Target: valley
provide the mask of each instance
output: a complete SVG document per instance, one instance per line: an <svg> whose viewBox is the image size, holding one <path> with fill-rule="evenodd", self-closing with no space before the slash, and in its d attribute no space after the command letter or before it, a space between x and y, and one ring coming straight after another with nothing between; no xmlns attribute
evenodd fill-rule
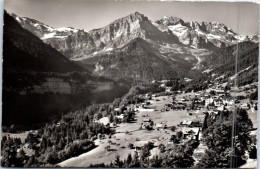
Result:
<svg viewBox="0 0 260 169"><path fill-rule="evenodd" d="M127 94L122 98L108 105L98 105L94 108L98 110L98 114L92 114L91 112L94 107L92 107L63 116L61 121L58 121L45 128L43 133L48 133L49 127L55 132L61 130L69 123L70 118L74 118L79 123L75 126L83 124L77 120L79 116L85 123L89 123L89 119L93 119L93 122L110 128L110 133L99 133L91 138L95 147L89 151L78 154L56 164L55 160L60 157L61 153L57 150L60 155L52 157L54 161L49 162L61 167L99 167L115 165L113 161L117 155L122 162L126 159L137 154L143 158L152 160L157 156L161 157L175 149L176 146L187 146L191 143L192 147L188 156L196 161L191 162L194 166L201 165L201 160L207 149L207 138L209 137L206 129L210 123L204 120L208 118L212 120L229 114L230 111L234 111L235 106L239 108L238 111L243 112L246 119L240 119L241 114L238 113L238 120L244 120L251 127L247 128L248 132L252 133L251 138L255 136L254 132L257 128L257 100L252 96L256 92L257 83L239 87L239 92L229 89L225 89L226 82L220 83L216 80L208 89L189 92L183 91L179 91L167 92L167 87L158 87L165 90L158 93L151 93L137 94L136 89ZM144 147L149 144L153 147L148 152L144 157ZM24 139L24 135L15 135L19 138ZM77 139L72 142L76 143L81 139ZM146 165L148 161L144 161L142 165ZM36 153L39 150L29 150ZM167 80L159 84L166 84ZM16 134L10 134L12 137ZM45 151L54 151L48 149ZM38 160L42 159L41 155ZM38 132L42 132L41 128ZM32 131L28 133L36 133ZM54 133L50 136L54 137ZM60 151L64 151L61 147ZM27 135L26 139L30 138ZM69 151L67 147L65 150Z"/></svg>
<svg viewBox="0 0 260 169"><path fill-rule="evenodd" d="M248 35L240 35L222 23L203 21L185 21L177 17L167 16L153 21L143 14L135 12L115 20L100 28L88 30L66 27L56 28L31 18L18 16L4 11L3 79L2 134L2 148L1 165L7 167L66 167L159 168L226 168L230 167L230 160L237 160L233 167L240 167L256 159L257 146L256 142L258 99L258 80L259 38L258 34ZM232 124L234 117L237 121L234 134ZM232 140L236 148L231 151ZM234 64L237 56L238 65Z"/></svg>
<svg viewBox="0 0 260 169"><path fill-rule="evenodd" d="M108 136L96 140L95 142L98 146L98 147L89 152L73 158L67 160L59 164L62 167L77 167L90 166L90 164L98 164L103 161L106 164L110 164L110 162L114 160L116 154L120 154L121 160L126 159L128 154L134 154L135 149L129 149L129 144L133 144L134 147L140 147L149 142L153 142L156 147L152 151L151 157L156 154L160 152L158 146L162 144L170 146L173 144L168 143L170 139L171 135L176 134L177 131L172 131L170 127L179 125L184 120L198 120L199 118L203 119L203 110L195 111L181 110L177 111L172 110L164 112L159 111L162 110L166 104L171 104L173 99L169 96L160 96L151 100L151 105L147 108L151 107L155 107L155 111L149 112L144 110L137 112L133 123L126 123L118 124L115 129L115 133L110 140ZM150 131L148 130L140 129L145 118L151 118L154 123L154 129ZM156 124L164 124L167 126L164 130L163 128L158 130L156 128ZM105 147L110 145L110 150L106 151ZM188 114L193 112L194 116L191 116Z"/></svg>

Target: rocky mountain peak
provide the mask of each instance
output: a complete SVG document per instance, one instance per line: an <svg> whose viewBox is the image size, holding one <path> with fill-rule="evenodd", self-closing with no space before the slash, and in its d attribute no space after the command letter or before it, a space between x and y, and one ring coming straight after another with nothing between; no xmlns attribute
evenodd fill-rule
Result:
<svg viewBox="0 0 260 169"><path fill-rule="evenodd" d="M130 23L138 21L140 22L141 21L147 21L148 19L145 15L140 13L136 11L136 12L130 14L125 17L119 19L114 22L121 22L119 21L123 22L127 22Z"/></svg>
<svg viewBox="0 0 260 169"><path fill-rule="evenodd" d="M171 25L175 25L179 24L184 25L184 21L181 19L177 17L169 16L165 16L161 19L156 21L157 24L161 24L169 26Z"/></svg>
<svg viewBox="0 0 260 169"><path fill-rule="evenodd" d="M129 16L134 17L137 19L141 19L145 17L144 14L142 14L136 11L136 12L130 14Z"/></svg>

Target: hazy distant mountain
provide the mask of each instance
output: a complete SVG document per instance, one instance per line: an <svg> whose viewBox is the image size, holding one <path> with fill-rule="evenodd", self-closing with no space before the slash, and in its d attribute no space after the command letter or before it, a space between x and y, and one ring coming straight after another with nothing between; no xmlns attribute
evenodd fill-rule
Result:
<svg viewBox="0 0 260 169"><path fill-rule="evenodd" d="M23 18L13 15L13 16L23 27L42 39L45 43L49 44L70 59L84 65L89 69L91 67L94 74L109 76L126 77L128 76L143 79L160 79L165 77L155 73L143 73L146 71L139 71L137 66L144 67L148 63L141 62L144 56L154 58L153 55L160 60L155 67L150 67L153 69L164 68L167 73L171 72L173 76L182 76L182 74L189 75L188 71L202 71L208 68L208 65L213 64L211 55L220 50L237 43L237 42L250 41L258 43L259 37L257 34L252 36L245 36L239 35L223 24L215 22L186 22L179 18L173 17L164 17L161 19L153 22L142 14L136 12L119 19L102 28L88 31L71 28L61 28L55 29L49 26L35 20L27 18ZM146 51L149 47L149 54L140 52L133 54L129 53L139 50ZM125 51L125 47L133 49L127 52ZM123 60L119 62L118 58L128 58ZM168 67L163 64L167 62ZM122 66L130 64L132 66ZM134 45L136 43L139 45Z"/></svg>

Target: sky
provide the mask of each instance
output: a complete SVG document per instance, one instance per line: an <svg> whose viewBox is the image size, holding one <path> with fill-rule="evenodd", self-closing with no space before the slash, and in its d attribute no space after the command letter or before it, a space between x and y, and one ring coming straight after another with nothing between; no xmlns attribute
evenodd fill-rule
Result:
<svg viewBox="0 0 260 169"><path fill-rule="evenodd" d="M115 20L128 15L137 11L145 15L151 20L156 20L161 18L164 16L173 16L178 17L186 21L196 21L200 22L204 21L217 22L223 23L237 33L244 35L251 35L259 32L259 5L254 3L246 2L183 2L137 1L95 0L5 0L4 8L10 13L14 13L19 16L32 18L44 23L55 28L62 27L71 27L88 30L99 28L107 25Z"/></svg>

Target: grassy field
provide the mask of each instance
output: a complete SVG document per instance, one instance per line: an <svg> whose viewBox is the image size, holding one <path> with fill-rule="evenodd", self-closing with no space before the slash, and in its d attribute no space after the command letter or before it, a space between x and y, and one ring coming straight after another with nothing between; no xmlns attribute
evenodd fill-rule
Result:
<svg viewBox="0 0 260 169"><path fill-rule="evenodd" d="M141 124L144 118L151 118L155 123L165 123L169 127L173 126L177 126L181 121L186 120L192 120L198 118L203 118L202 114L203 110L197 111L191 111L194 115L190 116L188 112L185 110L178 111L172 110L165 112L160 111L164 106L164 105L172 102L171 98L167 96L161 96L157 98L159 101L151 100L151 106L156 106L156 111L150 112L146 112L144 111L136 114L136 121L132 123L125 123L119 124L116 128L116 134L113 135L111 139L105 139L101 140L97 139L95 142L98 146L94 149L77 157L71 158L58 164L62 167L86 167L92 164L104 163L108 164L115 159L115 155L119 154L121 159L125 159L129 153L133 154L135 150L127 148L130 142L136 146L141 146L149 141L153 142L155 146L157 146L161 143L167 145L172 134L175 133L168 128L163 130L153 130L149 131L140 129ZM157 147L151 150L151 155L156 155L159 151ZM105 146L110 146L110 151L105 150ZM108 142L111 140L112 144ZM195 114L198 114L197 118ZM143 117L144 114L147 117ZM125 132L128 131L128 133Z"/></svg>
<svg viewBox="0 0 260 169"><path fill-rule="evenodd" d="M32 132L30 131L24 131L26 132L18 133L6 133L2 132L2 137L6 135L7 136L9 136L13 138L20 138L23 144L25 142L25 138L26 138L29 132Z"/></svg>
<svg viewBox="0 0 260 169"><path fill-rule="evenodd" d="M257 114L257 110L254 110L253 113L250 109L248 112L249 117L252 121L254 129L255 127L256 129L258 125L257 121L258 123L258 121L257 117L258 119Z"/></svg>

